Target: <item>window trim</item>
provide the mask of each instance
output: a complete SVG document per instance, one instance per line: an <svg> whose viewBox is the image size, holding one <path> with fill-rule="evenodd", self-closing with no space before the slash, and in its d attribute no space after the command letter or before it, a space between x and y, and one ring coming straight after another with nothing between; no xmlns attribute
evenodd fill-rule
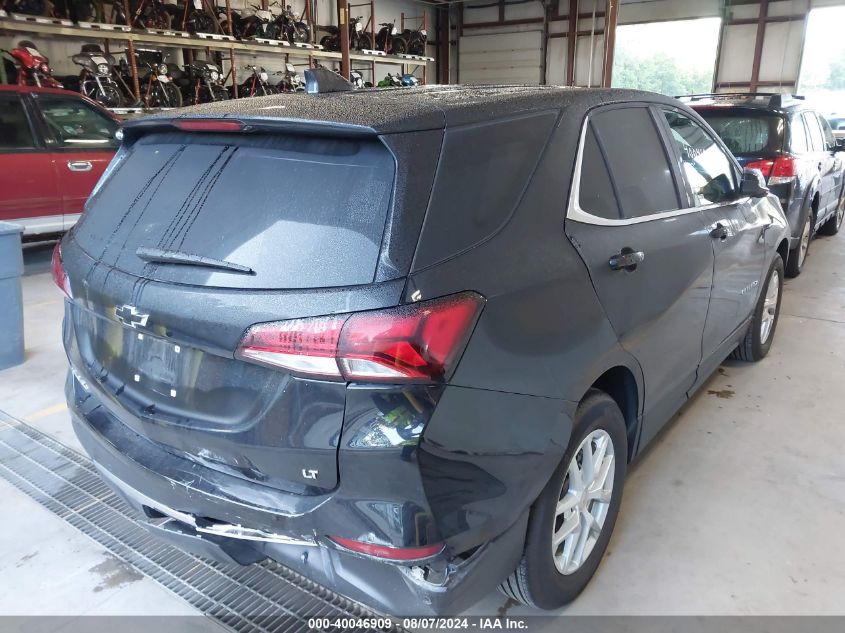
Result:
<svg viewBox="0 0 845 633"><path fill-rule="evenodd" d="M661 211L652 214L630 218L609 219L596 216L582 209L579 202L583 156L587 130L590 124L590 117L593 112L632 107L641 107L647 109L649 116L653 118L652 106L660 104L640 102L629 102L595 109L587 113L582 123L566 214L565 219L587 224L602 226L625 226L680 216L698 212L703 207L684 207L685 200L681 196L682 191L678 183L677 167L670 156L666 156L671 171L676 192L681 208L675 210ZM663 146L663 151L667 151L663 130L660 126L656 125L657 138ZM607 167L609 175L613 179L609 166ZM674 156L674 148L669 150ZM687 186L684 180L684 193Z"/></svg>

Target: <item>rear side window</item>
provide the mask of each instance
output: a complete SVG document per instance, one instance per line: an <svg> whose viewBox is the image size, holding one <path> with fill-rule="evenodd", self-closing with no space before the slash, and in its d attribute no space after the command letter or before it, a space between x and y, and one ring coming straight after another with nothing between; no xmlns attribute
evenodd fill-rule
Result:
<svg viewBox="0 0 845 633"><path fill-rule="evenodd" d="M825 151L825 146L823 136L818 121L812 112L806 112L802 114L809 133L809 137L811 141L811 147L812 151Z"/></svg>
<svg viewBox="0 0 845 633"><path fill-rule="evenodd" d="M588 125L584 142L578 197L581 209L590 214L605 219L620 219L620 213L618 204L602 153L591 125Z"/></svg>
<svg viewBox="0 0 845 633"><path fill-rule="evenodd" d="M97 193L89 199L83 219L75 231L76 239L89 254L130 273L162 281L221 287L289 289L367 284L373 282L391 198L395 170L393 157L379 141L283 136L251 137L220 135L156 134L141 138L127 152ZM250 268L255 274L242 274L196 266L148 263L136 256L139 248L173 251L215 259Z"/></svg>
<svg viewBox="0 0 845 633"><path fill-rule="evenodd" d="M663 110L670 130L672 139L680 156L684 175L692 190L695 206L699 206L733 200L738 192L734 168L731 160L703 127L686 115L670 110Z"/></svg>
<svg viewBox="0 0 845 633"><path fill-rule="evenodd" d="M427 267L470 248L497 232L511 217L535 169L559 113L554 111L480 124L447 129L444 140L433 191L415 260L415 269Z"/></svg>
<svg viewBox="0 0 845 633"><path fill-rule="evenodd" d="M31 149L35 147L33 136L22 101L16 96L8 97L0 96L0 151L6 150Z"/></svg>
<svg viewBox="0 0 845 633"><path fill-rule="evenodd" d="M680 209L677 192L667 156L650 113L646 107L628 107L602 111L591 117L592 126L604 151L613 180L623 218L635 218L662 212Z"/></svg>
<svg viewBox="0 0 845 633"><path fill-rule="evenodd" d="M791 152L800 154L805 153L809 150L809 145L806 128L803 122L803 118L799 115L794 117L791 122L789 130L790 138L790 148Z"/></svg>
<svg viewBox="0 0 845 633"><path fill-rule="evenodd" d="M751 113L740 111L733 112L729 111L712 109L698 111L718 135L732 153L736 156L773 152L782 149L784 122L781 116L760 112Z"/></svg>

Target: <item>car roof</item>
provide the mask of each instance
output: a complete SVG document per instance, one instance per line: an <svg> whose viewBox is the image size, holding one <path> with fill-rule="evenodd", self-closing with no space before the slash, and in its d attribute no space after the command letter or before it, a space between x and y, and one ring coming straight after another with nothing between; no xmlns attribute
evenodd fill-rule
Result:
<svg viewBox="0 0 845 633"><path fill-rule="evenodd" d="M0 91L6 92L27 93L35 93L58 94L79 97L83 97L80 93L64 89L41 87L25 85L23 86L7 84L0 84Z"/></svg>
<svg viewBox="0 0 845 633"><path fill-rule="evenodd" d="M166 120L185 118L228 118L274 122L288 122L301 127L312 123L322 125L329 124L336 129L382 134L408 131L432 129L487 122L493 119L578 105L584 110L606 103L641 101L679 105L675 99L649 92L623 89L557 87L553 86L483 86L431 85L405 88L379 88L319 94L291 93L216 102L180 109L178 113L166 112L128 122L125 128L151 127Z"/></svg>
<svg viewBox="0 0 845 633"><path fill-rule="evenodd" d="M803 96L777 93L724 93L716 94L688 95L677 97L692 109L728 108L732 107L755 110L762 110L775 113L788 113L812 109L805 101Z"/></svg>

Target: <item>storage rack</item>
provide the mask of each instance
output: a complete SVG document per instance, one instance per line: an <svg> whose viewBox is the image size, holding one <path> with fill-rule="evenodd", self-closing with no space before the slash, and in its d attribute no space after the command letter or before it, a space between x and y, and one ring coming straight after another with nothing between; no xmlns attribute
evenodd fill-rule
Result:
<svg viewBox="0 0 845 633"><path fill-rule="evenodd" d="M322 60L340 64L342 73L348 78L351 62L370 62L373 69L373 83L375 83L375 63L394 64L399 65L403 73L414 67L425 67L435 59L427 56L407 55L387 55L380 51L349 51L347 38L341 38L341 52L329 51L316 44L306 43L294 43L278 40L238 40L231 34L190 33L173 29L162 30L133 28L123 25L89 22L74 23L68 20L0 12L0 33L12 35L25 34L84 40L103 40L108 51L109 42L125 42L129 51L129 64L133 82L132 87L138 98L140 91L138 71L134 53L136 44L151 45L183 49L189 54L196 50L215 51L228 54L231 78L237 95L236 57L238 53L270 56L279 55L285 63L292 58L306 60L309 67ZM338 0L338 5L343 7L344 13L339 21L341 30L348 28L346 14L348 10L345 0ZM131 20L133 15L129 12L128 0L114 0L123 3L127 20ZM230 1L225 0L227 14L231 12ZM375 43L375 30L372 24L372 36ZM371 2L371 17L374 12ZM266 0L262 0L262 6L266 5ZM422 82L425 83L425 69Z"/></svg>

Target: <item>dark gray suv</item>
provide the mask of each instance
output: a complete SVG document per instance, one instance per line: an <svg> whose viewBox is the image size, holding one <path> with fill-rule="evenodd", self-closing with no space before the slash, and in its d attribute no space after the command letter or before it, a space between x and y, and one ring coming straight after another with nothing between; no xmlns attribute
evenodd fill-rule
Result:
<svg viewBox="0 0 845 633"><path fill-rule="evenodd" d="M269 557L360 602L396 614L457 612L496 587L523 603L552 609L576 598L598 566L617 517L627 465L730 353L748 361L765 357L775 335L789 235L782 211L756 171L745 172L697 114L673 99L634 91L519 87L431 88L274 96L201 106L125 125L123 146L88 203L85 215L54 253L53 275L67 296L63 338L71 367L66 392L76 433L105 479L138 510L139 520L156 535L204 556L247 564Z"/></svg>

